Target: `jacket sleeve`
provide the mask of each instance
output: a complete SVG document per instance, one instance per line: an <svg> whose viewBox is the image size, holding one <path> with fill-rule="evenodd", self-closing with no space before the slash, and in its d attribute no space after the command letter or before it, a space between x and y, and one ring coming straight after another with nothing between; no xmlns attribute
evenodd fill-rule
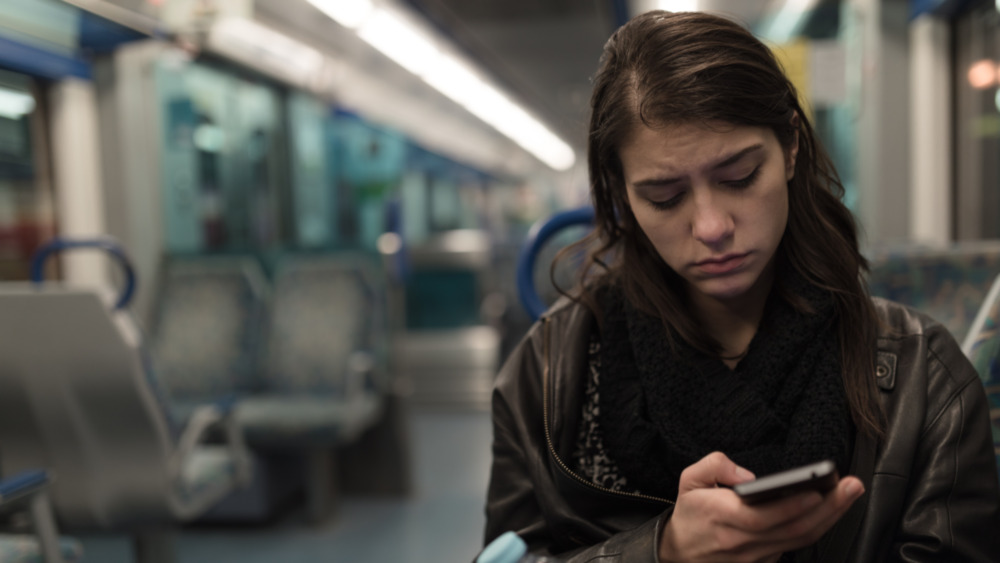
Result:
<svg viewBox="0 0 1000 563"><path fill-rule="evenodd" d="M527 466L525 445L519 438L509 406L498 391L494 391L493 402L493 423L494 435L492 447L492 464L487 498L485 540L485 545L506 531L516 531L532 549L543 546L547 535L546 526L541 510L536 499Z"/></svg>
<svg viewBox="0 0 1000 563"><path fill-rule="evenodd" d="M530 352L532 343L527 339L519 345L499 374L492 401L492 415L494 434L492 448L492 465L487 497L484 546L506 531L515 531L526 542L531 553L558 557L566 563L596 562L605 563L657 563L656 542L667 515L653 519L634 529L614 534L602 542L567 552L556 545L555 536L536 495L535 472L541 471L540 462L547 457L547 450L543 450L544 438L541 404L542 399L540 377L539 355Z"/></svg>
<svg viewBox="0 0 1000 563"><path fill-rule="evenodd" d="M618 533L598 544L567 552L555 553L548 525L534 494L533 485L525 464L525 452L511 428L510 413L502 399L494 396L494 426L493 459L488 495L485 543L490 542L505 531L514 530L528 544L530 552L541 555L556 555L566 563L600 562L605 563L657 563L657 539L669 515L665 514L634 529Z"/></svg>
<svg viewBox="0 0 1000 563"><path fill-rule="evenodd" d="M987 398L975 371L953 342L932 359L929 369L950 370L950 379L959 383L945 400L943 408L936 414L932 413L921 437L914 464L913 480L892 551L894 560L909 562L954 561L1000 562L1000 495Z"/></svg>

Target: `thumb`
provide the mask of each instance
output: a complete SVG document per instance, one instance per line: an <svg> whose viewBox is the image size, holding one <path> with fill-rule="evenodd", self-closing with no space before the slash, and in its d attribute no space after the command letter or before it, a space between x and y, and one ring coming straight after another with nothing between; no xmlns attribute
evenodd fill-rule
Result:
<svg viewBox="0 0 1000 563"><path fill-rule="evenodd" d="M754 479L754 474L748 470L738 465L721 452L713 452L695 463L689 466L682 472L679 485L679 493L682 494L698 488L712 488L718 485L731 486Z"/></svg>

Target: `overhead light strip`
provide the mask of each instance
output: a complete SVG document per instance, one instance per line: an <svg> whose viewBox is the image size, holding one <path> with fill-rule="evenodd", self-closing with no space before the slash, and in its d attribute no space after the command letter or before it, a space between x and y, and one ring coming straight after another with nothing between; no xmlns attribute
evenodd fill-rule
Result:
<svg viewBox="0 0 1000 563"><path fill-rule="evenodd" d="M457 54L444 40L404 14L383 5L376 5L368 0L307 0L339 24L356 31L361 39L507 137L547 165L556 170L567 170L574 164L576 157L572 148L538 120L477 72L476 67Z"/></svg>

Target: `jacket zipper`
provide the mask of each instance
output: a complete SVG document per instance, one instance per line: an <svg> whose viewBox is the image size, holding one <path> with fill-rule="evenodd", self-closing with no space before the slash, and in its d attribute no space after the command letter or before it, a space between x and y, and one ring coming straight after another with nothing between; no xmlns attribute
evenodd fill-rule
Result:
<svg viewBox="0 0 1000 563"><path fill-rule="evenodd" d="M550 317L543 317L544 334L543 343L544 366L543 371L543 422L546 439L550 454L564 471L575 480L589 487L605 493L625 497L636 498L674 505L674 501L644 494L618 491L600 486L580 476L569 468L567 464L560 458L555 449L551 434L549 421L550 385L550 367L551 363L550 352Z"/></svg>

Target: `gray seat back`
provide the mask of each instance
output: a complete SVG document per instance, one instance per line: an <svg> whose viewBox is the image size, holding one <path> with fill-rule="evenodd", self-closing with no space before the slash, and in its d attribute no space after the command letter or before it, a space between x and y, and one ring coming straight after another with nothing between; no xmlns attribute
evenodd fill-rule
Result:
<svg viewBox="0 0 1000 563"><path fill-rule="evenodd" d="M139 526L172 518L167 491L171 485L169 459L174 445L164 413L143 370L135 336L129 332L126 320L110 312L95 292L45 285L43 290L24 284L5 284L0 287L0 468L4 475L31 468L47 468L53 473L52 498L57 516L64 525L75 528L115 528Z"/></svg>
<svg viewBox="0 0 1000 563"><path fill-rule="evenodd" d="M259 356L269 293L264 275L255 259L241 257L213 257L207 258L173 259L166 264L154 336L153 354L157 376L174 402L211 402L223 396L250 391L256 387Z"/></svg>
<svg viewBox="0 0 1000 563"><path fill-rule="evenodd" d="M316 393L343 396L350 393L352 362L358 361L358 353L366 354L373 362L381 352L376 349L376 332L382 324L380 305L374 293L370 270L362 259L350 257L293 257L280 261L275 277L265 376L266 388L272 392L308 395Z"/></svg>

